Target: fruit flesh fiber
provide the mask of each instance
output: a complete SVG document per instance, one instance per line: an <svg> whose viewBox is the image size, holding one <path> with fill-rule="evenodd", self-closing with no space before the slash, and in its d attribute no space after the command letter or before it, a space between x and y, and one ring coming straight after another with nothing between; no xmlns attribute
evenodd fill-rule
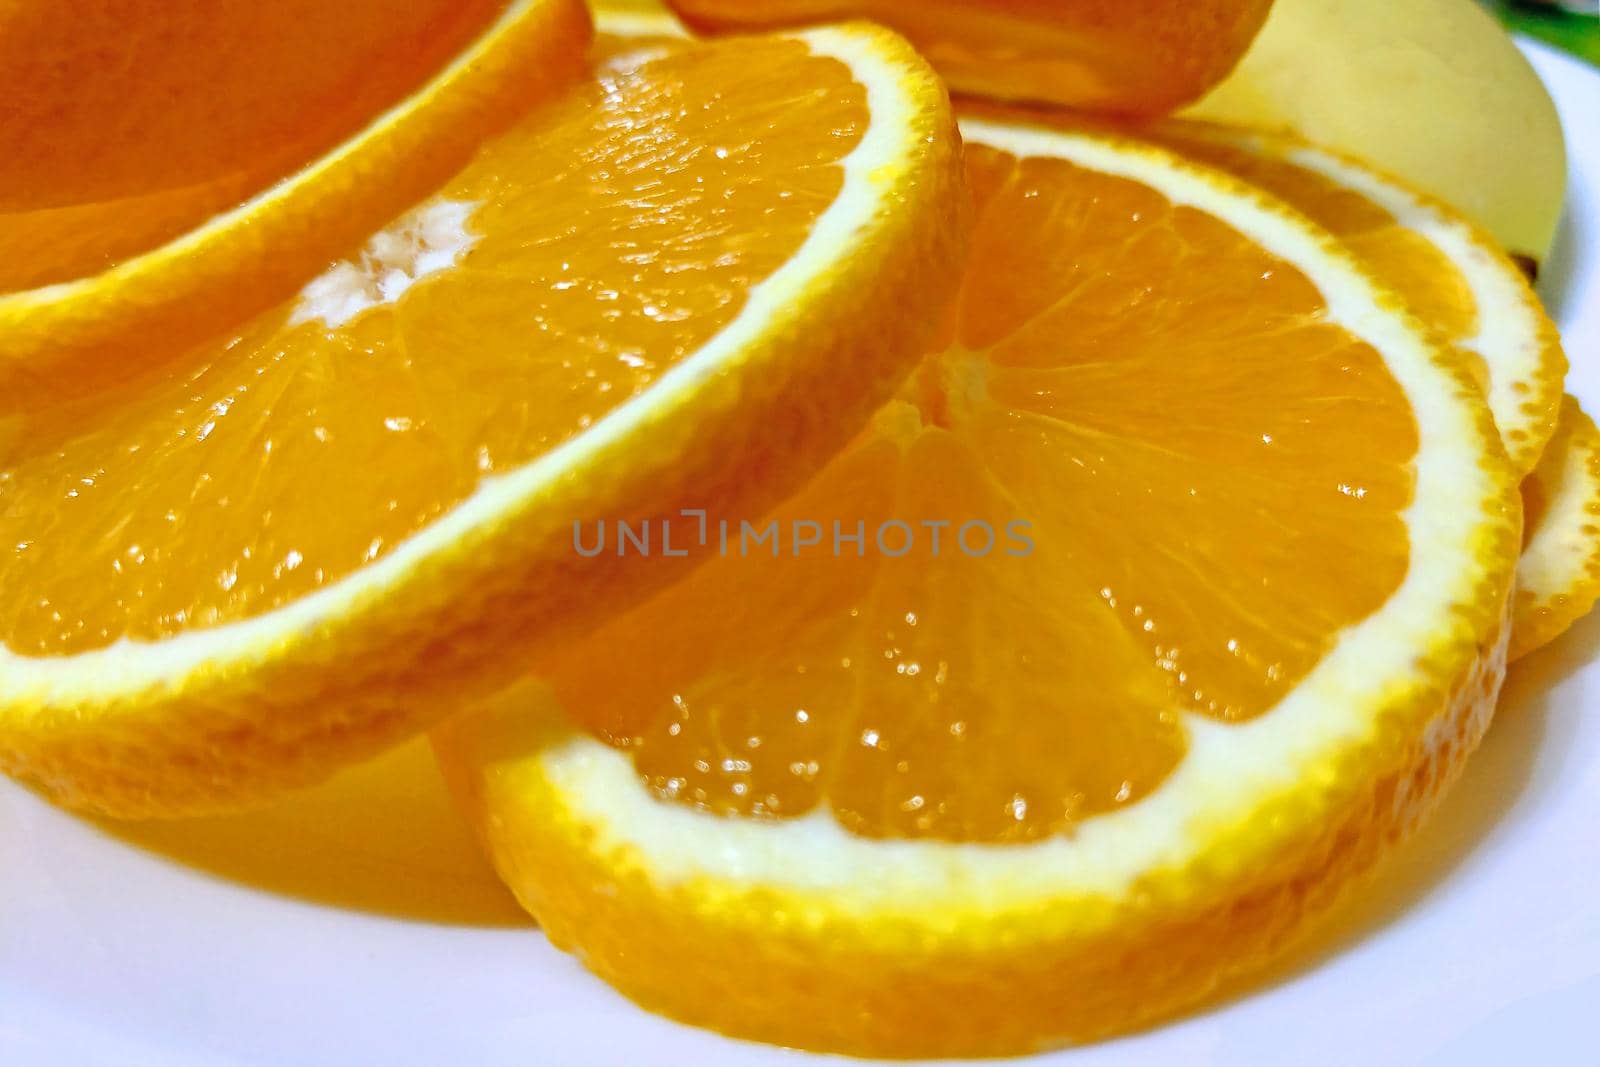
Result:
<svg viewBox="0 0 1600 1067"><path fill-rule="evenodd" d="M1384 278L1426 312L1427 322L1468 365L1481 388L1487 390L1488 372L1480 355L1464 346L1477 340L1481 322L1476 300L1466 279L1438 247L1422 235L1400 224L1393 214L1369 198L1339 185L1327 177L1283 159L1261 155L1199 135L1185 135L1183 124L1174 123L1164 140L1190 158L1216 166L1283 198L1341 239L1362 261L1381 265Z"/></svg>
<svg viewBox="0 0 1600 1067"><path fill-rule="evenodd" d="M843 159L860 139L866 116L864 91L839 61L811 55L796 41L772 40L666 56L615 69L493 145L431 203L445 212L442 238L424 221L355 253L335 280L374 305L341 324L294 320L302 304L276 310L127 389L21 415L0 436L0 582L7 590L0 635L15 653L54 656L249 618L312 592L385 555L493 476L526 463L591 425L697 348L738 313L751 286L785 262L841 188ZM422 276L393 303L380 294L390 268L419 271L415 253L452 236L471 243L448 269ZM450 205L468 205L458 226L449 222Z"/></svg>
<svg viewBox="0 0 1600 1067"><path fill-rule="evenodd" d="M826 805L845 827L864 836L1011 842L1039 838L1148 795L1184 756L1186 713L1226 722L1262 716L1324 655L1341 629L1378 608L1402 579L1409 551L1400 514L1410 499L1415 430L1406 402L1376 353L1325 320L1321 295L1302 276L1208 215L1169 203L1148 187L1053 160L1024 160L969 143L967 165L980 215L954 345L926 366L860 441L774 516L786 532L797 519L821 523L823 546L808 552L733 549L678 586L540 665L561 705L600 737L628 751L656 796L732 816L792 818ZM917 528L913 550L893 559L870 544L876 529L894 519ZM959 528L974 519L990 523L998 542L982 559L959 550ZM865 529L869 547L832 553L832 521ZM1011 555L1010 521L1026 520L1034 552ZM924 520L949 522L936 555Z"/></svg>

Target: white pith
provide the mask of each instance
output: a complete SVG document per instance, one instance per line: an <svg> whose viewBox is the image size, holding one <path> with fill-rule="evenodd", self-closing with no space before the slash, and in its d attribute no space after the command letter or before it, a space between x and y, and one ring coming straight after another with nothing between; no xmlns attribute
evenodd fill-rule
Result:
<svg viewBox="0 0 1600 1067"><path fill-rule="evenodd" d="M1519 430L1529 432L1533 419L1523 410L1528 397L1518 391L1518 384L1536 382L1541 375L1540 321L1517 277L1508 276L1506 266L1482 243L1468 225L1441 212L1398 185L1321 149L1300 145L1286 155L1286 161L1324 175L1364 195L1393 215L1400 225L1415 232L1436 246L1461 272L1473 294L1479 326L1476 337L1455 342L1480 357L1488 370L1487 402L1509 452L1516 456L1518 449L1510 434Z"/></svg>
<svg viewBox="0 0 1600 1067"><path fill-rule="evenodd" d="M1517 587L1542 602L1567 593L1585 579L1596 553L1596 528L1600 526L1600 487L1592 467L1599 442L1588 426L1579 426L1569 435L1557 490L1547 499L1545 513L1518 562Z"/></svg>
<svg viewBox="0 0 1600 1067"><path fill-rule="evenodd" d="M354 259L342 260L308 283L303 289L288 322L291 326L320 319L328 329L337 329L372 307L394 303L419 280L451 268L479 239L466 226L477 204L436 198L420 206L376 234Z"/></svg>
<svg viewBox="0 0 1600 1067"><path fill-rule="evenodd" d="M628 755L579 733L510 759L492 742L477 750L486 761L468 771L483 776L491 805L484 817L513 835L518 818L569 820L584 848L610 860L624 853L662 887L694 881L775 890L826 902L827 914L919 916L932 927L1067 896L1093 895L1122 900L1144 875L1191 862L1224 829L1248 819L1269 798L1301 791L1330 772L1337 757L1375 734L1378 710L1408 683L1427 684L1420 652L1437 646L1454 604L1469 602L1481 577L1485 504L1498 490L1495 477L1483 462L1480 415L1409 318L1382 306L1378 289L1328 236L1228 179L1199 170L1164 152L1075 135L965 119L964 136L1022 157L1053 157L1146 183L1174 202L1209 212L1297 267L1324 293L1330 319L1385 354L1392 374L1412 403L1419 432L1414 501L1404 514L1415 550L1403 583L1377 612L1344 632L1324 660L1274 709L1246 723L1228 726L1184 712L1188 754L1158 790L1128 808L1086 819L1070 835L1022 845L960 844L927 840L872 840L848 834L825 809L791 820L746 820L714 816L655 799L641 784ZM524 703L547 698L523 693L516 704L454 726L467 754L502 728L516 731ZM563 810L559 814L517 806L534 782L549 786ZM1444 743L1436 722L1427 734Z"/></svg>
<svg viewBox="0 0 1600 1067"><path fill-rule="evenodd" d="M513 513L545 487L581 469L591 457L640 432L655 411L692 403L694 394L711 379L724 373L769 333L783 329L805 304L801 294L833 270L888 214L897 177L920 152L925 132L907 69L885 49L876 31L826 27L793 34L817 55L841 60L865 89L871 118L858 144L839 164L845 175L836 199L819 215L809 235L788 261L749 291L744 308L715 337L664 373L647 391L617 407L589 429L517 470L484 479L467 498L373 563L290 604L260 616L155 641L120 640L104 648L63 656L24 656L0 645L0 691L5 694L5 714L48 714L157 689L178 689L190 678L215 669L246 670L297 641L398 593L415 570L456 547L464 538Z"/></svg>

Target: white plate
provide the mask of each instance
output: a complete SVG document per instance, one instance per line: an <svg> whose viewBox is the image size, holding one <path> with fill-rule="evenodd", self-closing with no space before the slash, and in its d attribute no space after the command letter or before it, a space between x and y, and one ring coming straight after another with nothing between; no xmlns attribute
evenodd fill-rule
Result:
<svg viewBox="0 0 1600 1067"><path fill-rule="evenodd" d="M720 1038L653 1017L614 994L524 923L453 819L422 746L415 745L276 810L240 818L103 830L65 815L9 784L0 785L0 1065L85 1065L382 1064L662 1065L799 1064L819 1059ZM1600 1063L1594 1018L1600 1006L1600 626L1595 618L1515 668L1493 730L1438 818L1305 950L1223 1006L1130 1039L1030 1060L1053 1067L1184 1064L1406 1067ZM1565 228L1543 284L1574 364L1568 388L1600 414L1600 74L1547 48L1528 47L1565 118L1574 171Z"/></svg>

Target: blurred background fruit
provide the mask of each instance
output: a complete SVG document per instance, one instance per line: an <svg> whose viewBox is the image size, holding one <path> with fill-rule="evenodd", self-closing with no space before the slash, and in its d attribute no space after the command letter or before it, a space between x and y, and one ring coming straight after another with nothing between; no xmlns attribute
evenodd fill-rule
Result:
<svg viewBox="0 0 1600 1067"><path fill-rule="evenodd" d="M1494 17L1472 0L1277 0L1263 29L1235 71L1187 114L1212 120L1289 129L1333 149L1350 153L1439 197L1484 226L1513 254L1539 262L1547 255L1559 218L1566 180L1565 146L1556 110L1538 76Z"/></svg>
<svg viewBox="0 0 1600 1067"><path fill-rule="evenodd" d="M372 0L277 0L269 5L245 0L175 0L65 5L31 0L0 6L0 73L11 88L0 122L0 209L8 211L49 208L194 186L241 171L289 171L344 138L439 70L507 6L506 0L423 0L399 5Z"/></svg>
<svg viewBox="0 0 1600 1067"><path fill-rule="evenodd" d="M129 377L278 302L460 169L485 139L564 87L580 71L590 37L590 15L582 0L477 0L458 6L431 0L399 13L371 0L328 8L298 0L258 7L232 0L157 5L147 0L60 5L16 0L0 5L0 80L12 90L0 112L0 356L0 410L11 411Z"/></svg>
<svg viewBox="0 0 1600 1067"><path fill-rule="evenodd" d="M1043 101L1121 113L1160 114L1194 100L1228 74L1261 26L1272 0L846 0L669 0L669 4L696 31L763 28L857 17L873 19L900 31L913 41L957 91L1005 99Z"/></svg>
<svg viewBox="0 0 1600 1067"><path fill-rule="evenodd" d="M173 238L318 156L427 80L500 14L507 0L421 0L403 5L357 0L332 5L306 0L262 4L235 0L61 4L30 1L0 5L0 75L13 90L0 117L0 250L0 292L78 278Z"/></svg>

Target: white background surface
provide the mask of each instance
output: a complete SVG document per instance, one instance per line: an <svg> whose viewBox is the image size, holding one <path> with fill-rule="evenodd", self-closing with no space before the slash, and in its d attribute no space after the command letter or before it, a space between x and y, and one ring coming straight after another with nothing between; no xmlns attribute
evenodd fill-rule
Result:
<svg viewBox="0 0 1600 1067"><path fill-rule="evenodd" d="M545 942L497 886L448 810L423 748L414 746L270 813L192 823L103 830L57 811L0 781L0 1064L11 1067L500 1063L542 1067L676 1064L800 1066L825 1059L735 1042L666 1022L630 1005ZM1600 1061L1600 623L1595 617L1514 668L1493 730L1438 818L1306 948L1220 1006L1133 1038L1026 1061L1050 1067L1145 1065L1468 1067L1525 1063L1554 1067ZM1567 220L1541 287L1563 330L1573 368L1568 388L1600 415L1600 74L1550 50L1528 48L1562 108L1573 169Z"/></svg>

